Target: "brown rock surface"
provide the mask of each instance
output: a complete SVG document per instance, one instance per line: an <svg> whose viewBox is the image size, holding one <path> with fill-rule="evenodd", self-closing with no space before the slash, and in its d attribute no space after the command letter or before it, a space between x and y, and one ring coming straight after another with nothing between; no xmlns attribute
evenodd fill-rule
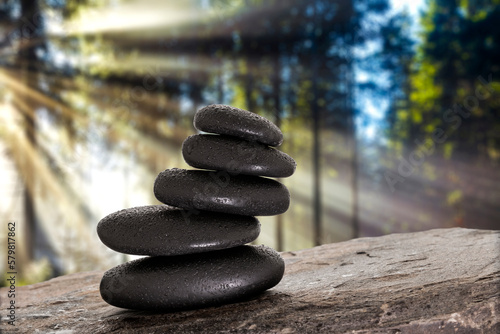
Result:
<svg viewBox="0 0 500 334"><path fill-rule="evenodd" d="M166 314L131 311L108 306L100 297L98 287L102 272L86 272L60 277L34 285L17 288L16 303L16 327L6 325L7 288L0 289L2 317L1 333L143 333L401 333L500 333L500 232L454 228L370 238L362 238L300 251L283 253L287 266L282 283L254 300L214 308Z"/></svg>

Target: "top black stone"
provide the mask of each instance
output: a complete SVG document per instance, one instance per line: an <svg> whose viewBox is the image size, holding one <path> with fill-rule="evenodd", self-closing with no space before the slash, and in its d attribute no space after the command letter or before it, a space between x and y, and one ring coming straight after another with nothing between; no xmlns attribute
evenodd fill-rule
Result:
<svg viewBox="0 0 500 334"><path fill-rule="evenodd" d="M277 126L267 119L252 112L245 110L225 105L220 105L214 104L202 108L195 114L193 123L195 128L205 132L238 137L250 141L255 141L272 146L278 146L282 144L283 140L283 135L281 131Z"/></svg>

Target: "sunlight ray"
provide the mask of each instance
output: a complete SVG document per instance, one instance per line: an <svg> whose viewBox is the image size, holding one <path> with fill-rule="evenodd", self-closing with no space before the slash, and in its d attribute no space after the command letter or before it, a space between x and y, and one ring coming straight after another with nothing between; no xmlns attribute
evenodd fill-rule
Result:
<svg viewBox="0 0 500 334"><path fill-rule="evenodd" d="M44 192L48 193L55 203L58 203L58 208L51 208L59 213L65 218L60 220L62 229L75 230L85 243L93 246L89 248L89 258L93 258L98 259L99 255L95 252L99 245L87 227L86 221L78 208L78 203L74 203L74 199L70 198L61 185L57 177L49 168L46 161L28 140L18 122L12 122L13 118L7 119L9 114L16 114L16 111L10 105L3 105L4 112L0 117L2 120L2 137L9 149L27 189L33 197L37 197L39 189L44 189ZM46 231L52 231L48 234L53 238L54 244L58 245L56 231L55 226L47 223L43 226ZM60 248L60 255L64 255Z"/></svg>
<svg viewBox="0 0 500 334"><path fill-rule="evenodd" d="M0 82L4 82L8 86L16 92L38 100L49 108L61 110L64 115L77 121L82 122L82 125L85 125L87 121L79 112L73 109L69 108L63 104L36 90L8 75L2 70L0 70Z"/></svg>
<svg viewBox="0 0 500 334"><path fill-rule="evenodd" d="M161 142L152 138L147 134L142 133L121 117L117 117L116 122L112 121L106 131L101 131L100 134L105 138L115 143L122 142L127 143L128 150L133 151L137 151L137 155L142 157L143 161L154 161L159 156L163 156L165 152L165 142ZM75 111L48 97L24 85L19 84L13 86L21 95L25 92L34 92L28 96L42 103L48 102L50 104L46 107L63 106L66 111L65 116L77 115L79 120L84 124L89 125L91 121L89 118L79 114ZM182 138L187 135L185 130L175 127L175 128L164 127L159 127L166 136L165 139L172 138ZM150 122L151 126L159 126L154 122ZM136 150L138 143L141 147L141 150ZM103 109L107 106L103 104Z"/></svg>

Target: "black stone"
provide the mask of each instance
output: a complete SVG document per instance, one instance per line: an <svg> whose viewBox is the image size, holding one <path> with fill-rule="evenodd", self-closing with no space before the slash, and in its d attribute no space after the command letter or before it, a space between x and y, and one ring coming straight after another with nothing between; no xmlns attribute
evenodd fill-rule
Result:
<svg viewBox="0 0 500 334"><path fill-rule="evenodd" d="M267 119L252 112L245 110L225 105L218 105L214 104L202 108L195 114L193 123L196 129L206 132L238 137L250 141L256 141L273 146L278 146L282 144L283 140L283 134L277 126Z"/></svg>
<svg viewBox="0 0 500 334"><path fill-rule="evenodd" d="M255 176L241 175L231 176L227 171L217 171L186 170L174 168L163 171L156 178L154 186L154 193L157 199L163 203L186 209L195 209L251 216L261 216L281 214L288 209L290 201L290 195L287 188L282 184L274 180Z"/></svg>
<svg viewBox="0 0 500 334"><path fill-rule="evenodd" d="M256 239L260 232L260 222L253 217L202 211L196 213L163 205L151 205L120 210L105 217L100 221L97 227L98 236L105 245L114 250L122 253L138 255L162 256L179 255L203 252L228 248L246 244Z"/></svg>
<svg viewBox="0 0 500 334"><path fill-rule="evenodd" d="M235 137L216 135L194 135L187 138L184 142L182 147L182 151L184 159L188 164L194 167L203 169L224 170L236 174L242 174L259 176L278 177L286 177L290 176L294 173L296 166L296 162L288 155L278 150L263 144L242 140Z"/></svg>
<svg viewBox="0 0 500 334"><path fill-rule="evenodd" d="M115 267L105 272L100 285L100 292L103 299L108 303L115 306L129 309L174 311L214 306L241 301L255 296L279 283L284 273L284 261L277 252L267 246L239 246L234 248L203 253L168 257L149 257L136 260Z"/></svg>

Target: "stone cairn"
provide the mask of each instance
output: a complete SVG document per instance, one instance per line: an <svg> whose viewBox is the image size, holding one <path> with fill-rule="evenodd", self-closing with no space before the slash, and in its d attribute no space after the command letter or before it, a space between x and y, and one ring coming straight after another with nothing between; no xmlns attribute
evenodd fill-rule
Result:
<svg viewBox="0 0 500 334"><path fill-rule="evenodd" d="M188 137L184 142L182 148L183 157L190 166L204 170L167 169L157 176L154 186L154 193L157 199L167 205L154 205L131 208L112 213L101 220L97 227L97 233L103 243L110 248L121 253L149 256L119 265L105 272L100 285L101 296L108 304L128 309L174 311L214 306L246 300L278 284L284 275L284 261L276 251L266 246L244 245L255 240L260 232L260 223L254 216L278 215L285 212L289 208L290 196L286 186L274 180L262 177L288 177L294 173L297 164L290 156L271 147L281 145L283 136L279 128L267 119L248 111L224 105L210 105L199 110L195 115L193 123L196 129L211 134L199 134Z"/></svg>

